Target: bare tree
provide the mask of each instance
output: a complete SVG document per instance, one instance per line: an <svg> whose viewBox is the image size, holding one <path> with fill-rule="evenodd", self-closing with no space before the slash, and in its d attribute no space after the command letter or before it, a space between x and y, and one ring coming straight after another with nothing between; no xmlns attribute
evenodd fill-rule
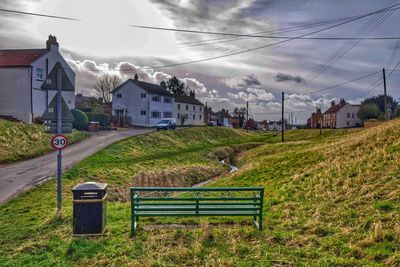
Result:
<svg viewBox="0 0 400 267"><path fill-rule="evenodd" d="M114 89L119 85L121 81L119 77L115 75L105 74L101 75L103 76L98 77L96 84L95 89L96 94L103 99L104 103L108 104L111 103L111 94Z"/></svg>

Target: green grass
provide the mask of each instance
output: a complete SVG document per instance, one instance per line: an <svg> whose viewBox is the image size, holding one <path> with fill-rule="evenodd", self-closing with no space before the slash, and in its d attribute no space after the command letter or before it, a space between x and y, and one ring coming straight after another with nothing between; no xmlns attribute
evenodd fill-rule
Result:
<svg viewBox="0 0 400 267"><path fill-rule="evenodd" d="M322 136L315 130L288 131L286 144L279 143L280 136L274 137L268 133L247 134L241 131L216 127L188 129L154 133L130 138L116 143L87 159L65 173L63 197L64 205L62 218L55 218L56 182L50 181L24 194L18 198L0 207L0 261L6 266L34 265L39 266L139 266L197 266L201 265L218 266L255 266L286 265L313 266L379 266L400 264L400 197L399 181L400 177L400 140L399 135L400 121L394 121L375 128L364 130L325 130ZM256 142L259 146L241 154L236 160L241 169L237 173L225 175L209 186L266 186L264 217L265 230L261 233L251 226L249 218L219 218L155 219L141 220L141 225L166 223L199 224L198 228L190 230L165 228L152 230L140 229L136 238L129 238L130 214L129 204L126 200L127 189L135 175L153 173L148 177L159 178L161 173L178 174L183 170L200 170L199 175L209 168L222 168L217 159L222 155L232 156L229 147L238 147ZM90 180L109 182L111 199L107 208L108 229L106 236L94 238L72 238L72 210L70 190L76 183Z"/></svg>
<svg viewBox="0 0 400 267"><path fill-rule="evenodd" d="M19 123L0 119L0 163L9 163L17 161L36 157L47 153L53 150L50 144L51 135L44 132L44 125ZM67 135L70 144L78 142L88 137L88 134L74 130L72 134Z"/></svg>

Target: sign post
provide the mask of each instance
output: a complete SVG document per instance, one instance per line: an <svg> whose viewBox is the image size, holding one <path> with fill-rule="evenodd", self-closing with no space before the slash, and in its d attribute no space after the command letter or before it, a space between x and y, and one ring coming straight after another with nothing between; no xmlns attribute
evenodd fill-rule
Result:
<svg viewBox="0 0 400 267"><path fill-rule="evenodd" d="M41 88L44 90L52 90L56 89L57 93L47 107L46 111L43 113L42 118L45 123L45 132L52 134L56 134L51 140L52 145L57 151L57 213L61 212L62 202L62 183L61 179L62 173L62 154L61 150L67 146L67 138L63 134L72 133L72 123L74 118L62 96L62 90L73 90L74 88L73 84L63 70L62 65L58 62L47 77Z"/></svg>
<svg viewBox="0 0 400 267"><path fill-rule="evenodd" d="M57 69L57 133L59 136L62 132L62 127L61 129L62 121L62 110L61 106L62 102L61 88L62 82L61 84L62 74L62 69ZM61 212L62 192L61 178L62 174L62 156L61 149L58 149L57 152L57 213ZM60 139L55 138L54 140L58 140Z"/></svg>

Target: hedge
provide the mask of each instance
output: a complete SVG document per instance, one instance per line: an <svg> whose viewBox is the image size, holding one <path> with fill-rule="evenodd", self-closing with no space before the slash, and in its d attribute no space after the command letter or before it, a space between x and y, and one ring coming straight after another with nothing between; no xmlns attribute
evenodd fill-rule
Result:
<svg viewBox="0 0 400 267"><path fill-rule="evenodd" d="M71 112L74 118L73 125L74 128L80 130L85 130L87 126L88 122L88 118L86 114L80 110L78 109L72 109Z"/></svg>
<svg viewBox="0 0 400 267"><path fill-rule="evenodd" d="M99 122L102 127L107 129L110 128L111 124L111 117L109 114L103 113L86 113L87 116L89 121L92 121Z"/></svg>

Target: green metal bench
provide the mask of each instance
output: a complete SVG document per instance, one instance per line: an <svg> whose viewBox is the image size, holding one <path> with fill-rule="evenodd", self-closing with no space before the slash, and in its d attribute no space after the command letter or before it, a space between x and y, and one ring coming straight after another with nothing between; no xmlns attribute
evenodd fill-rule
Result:
<svg viewBox="0 0 400 267"><path fill-rule="evenodd" d="M131 187L131 234L135 236L137 229L139 217L180 217L203 216L251 216L256 227L262 231L262 215L264 192L264 187L241 187L207 188L164 187Z"/></svg>

